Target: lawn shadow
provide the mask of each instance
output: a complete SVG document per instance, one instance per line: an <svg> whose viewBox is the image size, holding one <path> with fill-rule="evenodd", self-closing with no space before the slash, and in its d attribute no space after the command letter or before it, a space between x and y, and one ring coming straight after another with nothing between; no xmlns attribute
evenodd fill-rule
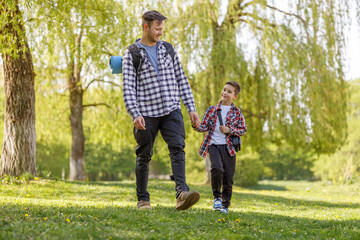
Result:
<svg viewBox="0 0 360 240"><path fill-rule="evenodd" d="M286 187L282 186L274 185L270 184L266 184L258 183L258 184L248 187L248 189L255 190L261 190L259 191L263 190L272 191L270 190L279 191L288 191L288 189Z"/></svg>
<svg viewBox="0 0 360 240"><path fill-rule="evenodd" d="M254 203L259 202L263 202L271 204L277 204L275 203L290 204L290 201L293 207L304 206L305 202L307 206L317 206L323 208L353 208L355 209L360 208L360 204L355 203L331 203L324 201L318 201L303 199L298 199L282 197L278 197L259 194L251 193L244 193L234 192L233 195L235 197L241 201L245 201ZM256 201L253 200L256 199Z"/></svg>

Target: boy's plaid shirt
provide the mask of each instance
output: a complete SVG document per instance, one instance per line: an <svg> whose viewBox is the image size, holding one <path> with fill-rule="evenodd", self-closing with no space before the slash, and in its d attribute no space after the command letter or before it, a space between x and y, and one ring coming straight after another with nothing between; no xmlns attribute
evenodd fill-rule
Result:
<svg viewBox="0 0 360 240"><path fill-rule="evenodd" d="M231 156L235 156L236 152L232 143L229 137L230 135L234 135L241 136L247 133L247 127L245 123L245 119L240 109L238 108L232 102L230 110L227 115L224 125L230 128L230 134L226 136L227 147L228 151ZM210 106L205 113L202 121L199 127L194 130L201 132L205 132L209 131L206 136L205 136L200 148L199 153L200 156L205 157L208 151L210 142L213 134L214 133L217 120L217 110L221 108L221 101L216 105Z"/></svg>
<svg viewBox="0 0 360 240"><path fill-rule="evenodd" d="M175 53L173 62L171 55L167 53L166 48L160 40L157 44L158 50L158 64L159 76L152 66L144 48L139 48L140 53L144 61L136 81L136 71L134 67L131 53L128 49L125 51L123 59L123 98L128 112L133 119L141 115L149 117L160 117L168 114L177 109L181 109L180 97L189 112L196 111L193 94L188 81L183 70L180 60L176 52Z"/></svg>

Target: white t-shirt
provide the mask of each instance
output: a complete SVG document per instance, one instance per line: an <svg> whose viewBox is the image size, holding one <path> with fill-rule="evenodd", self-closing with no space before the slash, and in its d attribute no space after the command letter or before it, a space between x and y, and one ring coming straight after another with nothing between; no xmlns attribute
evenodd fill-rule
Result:
<svg viewBox="0 0 360 240"><path fill-rule="evenodd" d="M220 130L220 123L219 119L217 119L214 133L213 134L211 139L210 144L221 145L226 144L226 141L225 134L223 134ZM230 110L231 106L227 106L221 105L221 114L223 121L224 126L225 124L225 122L227 114Z"/></svg>

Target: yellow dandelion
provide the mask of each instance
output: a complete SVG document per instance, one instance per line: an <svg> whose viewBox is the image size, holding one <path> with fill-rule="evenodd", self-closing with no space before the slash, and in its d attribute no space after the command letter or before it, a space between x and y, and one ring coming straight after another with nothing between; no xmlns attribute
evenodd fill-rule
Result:
<svg viewBox="0 0 360 240"><path fill-rule="evenodd" d="M110 235L109 239L113 239Z"/></svg>
<svg viewBox="0 0 360 240"><path fill-rule="evenodd" d="M39 179L40 178L36 177L34 179L35 181Z"/></svg>
<svg viewBox="0 0 360 240"><path fill-rule="evenodd" d="M114 189L117 187L113 186Z"/></svg>
<svg viewBox="0 0 360 240"><path fill-rule="evenodd" d="M99 218L95 217L93 218L96 220Z"/></svg>
<svg viewBox="0 0 360 240"><path fill-rule="evenodd" d="M277 206L278 206L278 203L274 204Z"/></svg>
<svg viewBox="0 0 360 240"><path fill-rule="evenodd" d="M216 220L219 222L221 222L221 219Z"/></svg>
<svg viewBox="0 0 360 240"><path fill-rule="evenodd" d="M25 213L25 217L28 217L30 215L26 214Z"/></svg>
<svg viewBox="0 0 360 240"><path fill-rule="evenodd" d="M26 210L28 208L24 207L23 209Z"/></svg>
<svg viewBox="0 0 360 240"><path fill-rule="evenodd" d="M16 179L19 179L17 176Z"/></svg>
<svg viewBox="0 0 360 240"><path fill-rule="evenodd" d="M224 217L222 220L225 221Z"/></svg>
<svg viewBox="0 0 360 240"><path fill-rule="evenodd" d="M48 219L45 217L42 219L46 221Z"/></svg>
<svg viewBox="0 0 360 240"><path fill-rule="evenodd" d="M296 229L295 228L294 233L296 233Z"/></svg>
<svg viewBox="0 0 360 240"><path fill-rule="evenodd" d="M238 219L234 220L239 223L241 221Z"/></svg>
<svg viewBox="0 0 360 240"><path fill-rule="evenodd" d="M65 220L69 223L70 223L70 220L68 219Z"/></svg>

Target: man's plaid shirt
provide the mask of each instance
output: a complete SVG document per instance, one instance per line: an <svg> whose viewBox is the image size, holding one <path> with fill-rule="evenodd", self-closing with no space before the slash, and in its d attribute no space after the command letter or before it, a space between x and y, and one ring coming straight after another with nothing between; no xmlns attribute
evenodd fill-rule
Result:
<svg viewBox="0 0 360 240"><path fill-rule="evenodd" d="M247 128L245 123L245 119L240 109L238 108L232 102L230 110L227 115L224 125L230 128L230 132L229 135L225 135L226 137L227 147L228 151L231 156L235 156L236 152L232 143L229 137L231 135L235 135L239 136L239 137L247 133ZM202 121L199 128L193 128L197 131L202 132L208 132L203 141L200 148L199 153L200 156L205 157L209 149L209 145L213 134L214 133L217 120L217 110L221 108L221 101L216 105L210 106L205 113Z"/></svg>
<svg viewBox="0 0 360 240"><path fill-rule="evenodd" d="M136 79L136 71L134 67L131 53L128 49L125 51L123 59L123 98L128 112L133 119L141 115L149 117L160 117L166 115L175 110L181 108L180 97L189 112L196 111L193 94L188 81L183 70L180 60L176 52L175 53L173 62L171 55L167 53L166 48L160 40L157 44L158 49L157 53L158 59L158 64L159 76L153 67L146 53L145 49L138 46L141 55L144 60L138 75Z"/></svg>

